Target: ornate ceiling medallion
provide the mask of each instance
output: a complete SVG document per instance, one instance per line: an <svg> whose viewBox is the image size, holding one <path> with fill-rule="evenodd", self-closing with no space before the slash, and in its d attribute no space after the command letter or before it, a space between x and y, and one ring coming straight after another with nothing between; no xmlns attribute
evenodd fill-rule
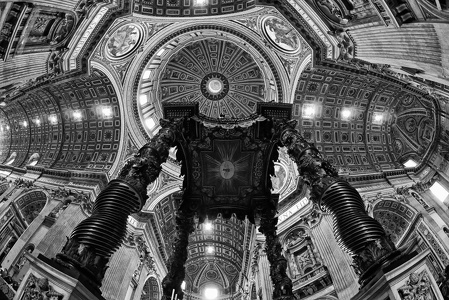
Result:
<svg viewBox="0 0 449 300"><path fill-rule="evenodd" d="M287 22L277 17L273 16L268 16L263 18L261 24L263 34L268 41L278 50L282 51L282 52L291 54L299 52L301 49L301 45L299 36L295 29Z"/></svg>
<svg viewBox="0 0 449 300"><path fill-rule="evenodd" d="M107 57L112 60L120 60L125 58L131 55L140 45L143 39L143 29L137 24L125 24L118 28L109 38L106 44L105 52Z"/></svg>
<svg viewBox="0 0 449 300"><path fill-rule="evenodd" d="M229 90L229 83L226 77L219 73L214 72L207 75L202 79L200 88L202 93L207 99L212 100L219 100L225 97Z"/></svg>

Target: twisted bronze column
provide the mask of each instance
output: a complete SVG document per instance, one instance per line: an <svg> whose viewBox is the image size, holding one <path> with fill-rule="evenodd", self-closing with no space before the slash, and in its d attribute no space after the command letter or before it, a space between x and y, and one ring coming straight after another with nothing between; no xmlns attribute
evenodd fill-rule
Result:
<svg viewBox="0 0 449 300"><path fill-rule="evenodd" d="M331 213L334 222L333 231L336 239L341 248L353 257L353 266L359 277L359 283L363 286L384 266L390 263L392 259L398 256L399 252L389 238L380 224L366 213L363 201L360 195L351 185L338 175L336 170L320 153L314 146L303 138L295 128L297 121L279 121L276 125L277 133L281 144L287 148L290 156L295 162L302 177L310 189L310 200L319 205L323 211Z"/></svg>
<svg viewBox="0 0 449 300"><path fill-rule="evenodd" d="M168 261L168 272L162 282L163 295L162 300L170 300L173 292L177 295L177 299L183 299L183 292L181 286L185 276L185 263L188 257L188 240L189 236L195 229L195 225L193 215L188 215L179 210L178 210L176 218L176 235L172 247L173 247L173 251Z"/></svg>
<svg viewBox="0 0 449 300"><path fill-rule="evenodd" d="M174 145L180 122L172 122L165 120L161 120L162 129L152 138L150 142L140 149L133 159L127 162L118 175L117 179L111 181L96 199L93 208L92 215L77 225L60 253L56 255L56 261L68 268L77 270L91 281L96 287L100 287L110 257L120 246L126 234L127 218L132 213L138 212L145 203L147 197L147 186L157 178L162 168L161 164L165 162L169 154L169 149Z"/></svg>
<svg viewBox="0 0 449 300"><path fill-rule="evenodd" d="M266 251L268 260L270 263L270 276L274 285L273 296L273 300L291 300L296 299L292 292L293 284L287 273L287 259L284 258L282 254L282 247L276 234L278 218L275 215L275 210L271 210L263 213L260 218L260 224L259 231L265 235L266 239Z"/></svg>

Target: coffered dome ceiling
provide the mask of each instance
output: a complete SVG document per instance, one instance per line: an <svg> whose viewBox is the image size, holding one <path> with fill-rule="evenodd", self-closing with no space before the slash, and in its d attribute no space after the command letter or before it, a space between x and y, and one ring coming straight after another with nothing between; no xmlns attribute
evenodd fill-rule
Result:
<svg viewBox="0 0 449 300"><path fill-rule="evenodd" d="M140 122L139 130L150 137L159 129L158 123L163 114L163 104L180 102L199 103L200 114L210 120L224 119L243 119L255 114L257 103L263 101L284 102L284 89L288 89L289 81L281 61L274 52L264 49L264 40L258 35L237 22L219 22L215 25L199 25L189 24L176 31L170 25L161 30L159 34L166 37L161 43L146 47L142 55L133 63L136 68L130 68L130 76L135 84L132 96L136 100L133 113Z"/></svg>
<svg viewBox="0 0 449 300"><path fill-rule="evenodd" d="M161 94L161 102L198 102L200 107L200 113L212 118L224 117L229 118L243 118L255 113L256 103L264 100L264 96L266 87L262 70L251 55L235 43L228 41L209 38L188 45L171 57L160 77L159 83Z"/></svg>

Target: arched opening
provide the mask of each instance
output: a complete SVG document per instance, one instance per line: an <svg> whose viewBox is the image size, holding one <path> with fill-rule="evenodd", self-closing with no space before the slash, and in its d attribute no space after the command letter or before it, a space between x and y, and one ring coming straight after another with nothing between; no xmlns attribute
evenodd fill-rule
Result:
<svg viewBox="0 0 449 300"><path fill-rule="evenodd" d="M37 217L45 205L47 201L47 197L45 193L41 191L32 191L21 196L14 202L21 215L27 226L29 226L33 220Z"/></svg>
<svg viewBox="0 0 449 300"><path fill-rule="evenodd" d="M157 281L155 277L150 277L146 281L142 291L141 298L139 299L144 300L158 300L160 299L159 286Z"/></svg>
<svg viewBox="0 0 449 300"><path fill-rule="evenodd" d="M402 242L406 239L412 225L416 217L416 212L403 203L398 202L394 200L384 200L377 203L374 207L373 212L373 216L383 227L387 235L391 238L392 242L399 246Z"/></svg>

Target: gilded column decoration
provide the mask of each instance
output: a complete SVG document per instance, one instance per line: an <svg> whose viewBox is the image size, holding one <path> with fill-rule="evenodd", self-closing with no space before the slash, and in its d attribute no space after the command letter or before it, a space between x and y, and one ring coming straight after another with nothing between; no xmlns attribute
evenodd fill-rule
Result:
<svg viewBox="0 0 449 300"><path fill-rule="evenodd" d="M386 235L381 225L367 214L361 196L351 185L338 175L336 170L320 153L314 146L303 138L295 128L297 121L279 121L276 125L280 143L287 148L290 156L296 163L301 176L310 189L310 200L317 204L323 211L331 213L334 221L334 235L341 248L353 257L353 267L360 278L359 282L362 286L368 282L383 265L387 264L389 260L399 254L394 245Z"/></svg>
<svg viewBox="0 0 449 300"><path fill-rule="evenodd" d="M179 210L176 217L176 235L173 244L173 252L167 263L168 267L168 272L162 282L163 295L162 300L166 300L170 299L173 292L177 295L177 299L183 299L183 293L181 285L185 277L185 265L188 255L188 240L189 236L195 229L195 224L193 215L188 215Z"/></svg>
<svg viewBox="0 0 449 300"><path fill-rule="evenodd" d="M129 160L119 173L117 179L111 181L105 189L98 195L93 206L92 215L77 225L60 253L56 255L56 261L68 268L77 270L88 278L96 287L100 287L110 257L120 246L126 235L127 218L132 213L138 212L147 199L147 186L157 178L162 168L161 164L165 162L169 154L169 150L176 140L176 133L180 131L180 122L161 120L161 129L158 134L153 137L150 142L140 149L133 159Z"/></svg>

